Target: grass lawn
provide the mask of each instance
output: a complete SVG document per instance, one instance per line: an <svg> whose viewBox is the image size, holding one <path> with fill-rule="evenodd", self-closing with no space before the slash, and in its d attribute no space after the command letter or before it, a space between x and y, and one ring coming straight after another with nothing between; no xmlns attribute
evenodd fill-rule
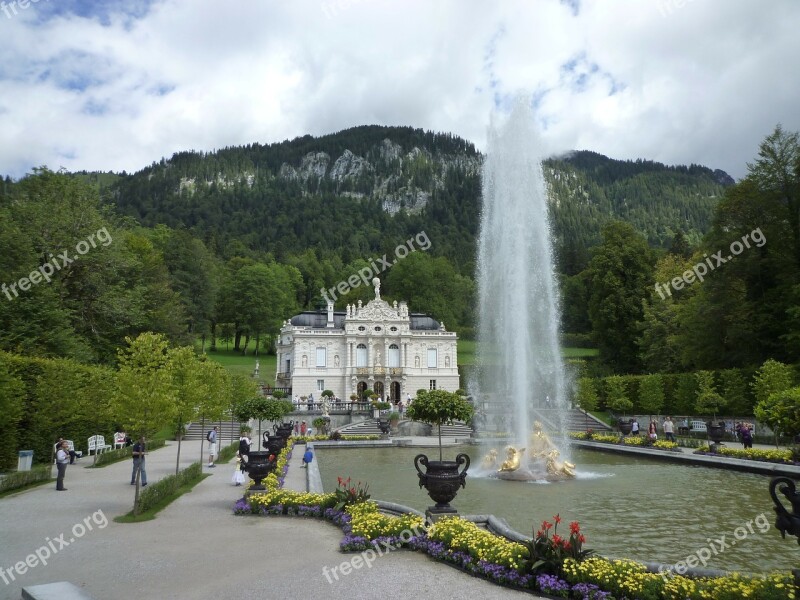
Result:
<svg viewBox="0 0 800 600"><path fill-rule="evenodd" d="M474 365L477 361L477 341L471 340L458 340L458 365ZM590 348L577 348L572 347L568 348L562 348L562 356L565 358L576 358L593 357L599 355L599 350Z"/></svg>
<svg viewBox="0 0 800 600"><path fill-rule="evenodd" d="M250 353L245 356L238 352L232 350L223 350L219 344L217 352L207 352L208 358L219 363L232 373L240 373L250 377L253 373L255 368L256 357ZM277 365L277 355L260 354L258 357L259 363L259 375L256 379L261 383L267 385L274 385Z"/></svg>
<svg viewBox="0 0 800 600"><path fill-rule="evenodd" d="M244 356L240 353L224 349L224 345L218 345L218 350L214 352L207 352L208 357L222 365L231 372L252 376L255 366L256 357L251 354ZM274 385L277 363L277 356L269 354L261 354L258 358L260 364L258 382L267 385ZM477 341L471 340L458 340L458 365L475 365L477 360ZM564 358L580 358L597 356L599 351L591 348L562 348L562 354Z"/></svg>

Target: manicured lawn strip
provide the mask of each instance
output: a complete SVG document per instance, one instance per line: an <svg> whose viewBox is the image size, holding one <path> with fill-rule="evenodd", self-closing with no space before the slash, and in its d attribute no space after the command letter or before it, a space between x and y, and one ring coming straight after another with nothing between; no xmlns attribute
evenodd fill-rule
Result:
<svg viewBox="0 0 800 600"><path fill-rule="evenodd" d="M114 518L114 522L125 523L134 523L153 519L157 513L183 494L191 491L193 487L211 474L203 474L201 463L197 462L180 471L177 475L170 475L142 490L139 497L139 503L140 511L138 515L134 515L132 511L124 515Z"/></svg>
<svg viewBox="0 0 800 600"><path fill-rule="evenodd" d="M55 478L47 478L49 479L37 481L32 483L26 484L20 487L10 489L0 492L0 499L36 488L55 481Z"/></svg>
<svg viewBox="0 0 800 600"><path fill-rule="evenodd" d="M52 474L52 465L36 465L29 471L25 471L9 473L0 480L0 497L46 483L53 480Z"/></svg>

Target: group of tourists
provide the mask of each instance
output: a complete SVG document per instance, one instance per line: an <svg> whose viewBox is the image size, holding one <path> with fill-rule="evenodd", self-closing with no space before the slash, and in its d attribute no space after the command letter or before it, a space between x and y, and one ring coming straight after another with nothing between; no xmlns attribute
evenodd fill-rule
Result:
<svg viewBox="0 0 800 600"><path fill-rule="evenodd" d="M674 429L674 422L672 421L670 416L667 416L661 426L666 440L668 441L675 442ZM658 440L658 422L654 419L648 423L647 437L652 443ZM640 436L640 425L637 419L632 422L631 435Z"/></svg>

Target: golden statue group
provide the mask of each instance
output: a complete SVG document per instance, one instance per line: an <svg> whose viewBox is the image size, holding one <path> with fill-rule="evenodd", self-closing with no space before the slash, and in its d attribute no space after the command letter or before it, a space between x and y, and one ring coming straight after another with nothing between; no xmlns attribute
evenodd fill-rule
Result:
<svg viewBox="0 0 800 600"><path fill-rule="evenodd" d="M537 479L542 476L530 468L532 462L534 466L544 464L547 480L575 478L575 465L569 462L558 460L560 453L556 446L542 430L542 423L535 421L533 427L533 433L531 434L527 462L525 455L526 448L506 447L506 459L498 465L499 458L496 450L492 449L483 459L482 466L486 469L496 469L497 476L503 479L524 480Z"/></svg>

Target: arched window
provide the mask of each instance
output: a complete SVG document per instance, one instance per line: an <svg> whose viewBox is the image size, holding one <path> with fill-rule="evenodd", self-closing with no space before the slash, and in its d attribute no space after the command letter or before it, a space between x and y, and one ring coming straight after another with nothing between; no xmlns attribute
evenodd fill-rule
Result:
<svg viewBox="0 0 800 600"><path fill-rule="evenodd" d="M367 349L366 345L362 344L358 344L356 348L356 367L367 367Z"/></svg>
<svg viewBox="0 0 800 600"><path fill-rule="evenodd" d="M398 345L394 344L390 344L388 352L388 367L400 367L400 351Z"/></svg>

